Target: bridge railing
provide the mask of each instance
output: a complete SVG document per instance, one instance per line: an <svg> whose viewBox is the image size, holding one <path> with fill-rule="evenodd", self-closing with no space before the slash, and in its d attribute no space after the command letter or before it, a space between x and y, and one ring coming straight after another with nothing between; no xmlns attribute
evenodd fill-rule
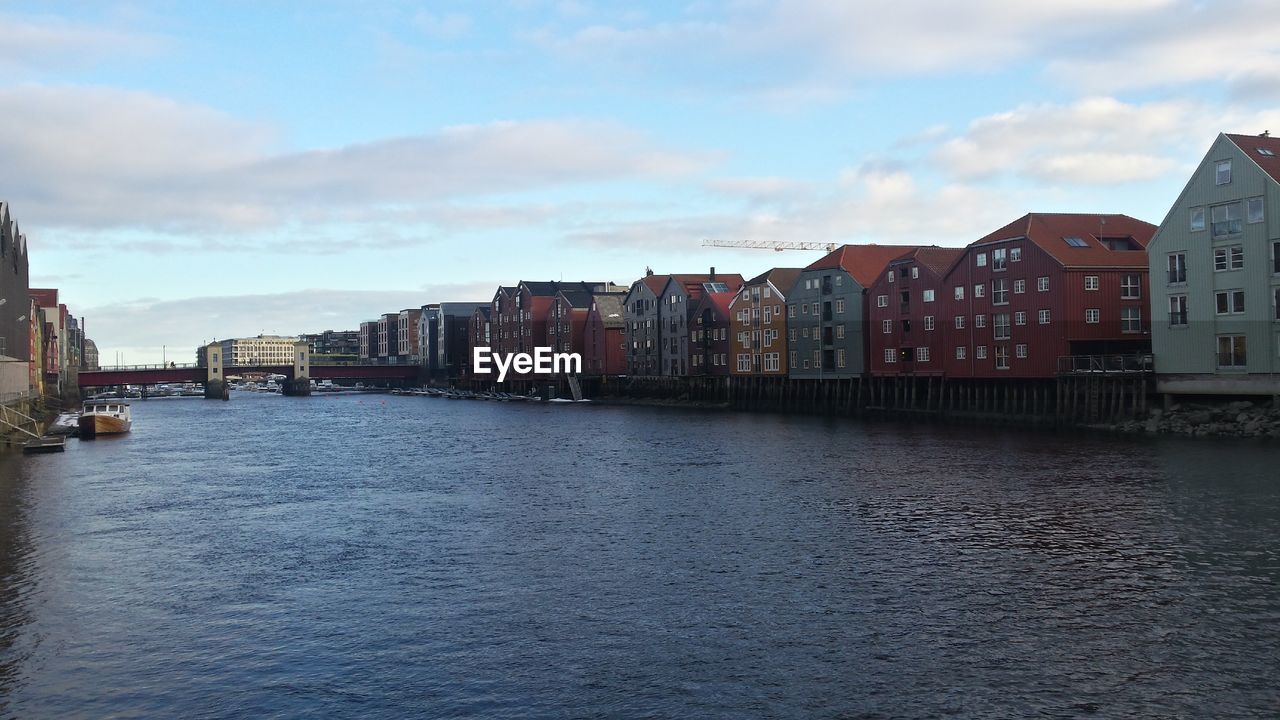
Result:
<svg viewBox="0 0 1280 720"><path fill-rule="evenodd" d="M1153 354L1100 354L1098 355L1082 355L1060 356L1058 360L1058 374L1083 374L1152 373L1154 368Z"/></svg>
<svg viewBox="0 0 1280 720"><path fill-rule="evenodd" d="M111 366L101 365L93 370L89 370L81 369L80 372L108 372L141 370L180 369L188 369L195 368L200 366L194 363L172 363L132 365L115 365Z"/></svg>

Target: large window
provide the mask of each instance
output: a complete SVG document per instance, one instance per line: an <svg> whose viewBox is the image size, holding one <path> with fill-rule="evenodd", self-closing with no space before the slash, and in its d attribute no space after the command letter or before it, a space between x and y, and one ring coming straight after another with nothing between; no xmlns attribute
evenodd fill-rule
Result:
<svg viewBox="0 0 1280 720"><path fill-rule="evenodd" d="M1121 299L1139 299L1141 296L1140 274L1126 274L1122 277L1121 292Z"/></svg>
<svg viewBox="0 0 1280 720"><path fill-rule="evenodd" d="M997 313L992 315L993 335L994 339L999 340L1010 338L1010 315L1007 313Z"/></svg>
<svg viewBox="0 0 1280 720"><path fill-rule="evenodd" d="M1220 185L1231 183L1232 173L1231 160L1225 160L1217 161L1215 165L1215 184Z"/></svg>
<svg viewBox="0 0 1280 720"><path fill-rule="evenodd" d="M1243 290L1228 290L1215 293L1216 312L1220 315L1229 314L1241 314L1245 312L1245 294Z"/></svg>
<svg viewBox="0 0 1280 720"><path fill-rule="evenodd" d="M992 281L992 303L996 305L1008 304L1008 280L1002 278Z"/></svg>
<svg viewBox="0 0 1280 720"><path fill-rule="evenodd" d="M1124 307L1121 311L1121 332L1130 334L1142 332L1141 311L1140 307Z"/></svg>
<svg viewBox="0 0 1280 720"><path fill-rule="evenodd" d="M1244 265L1244 261L1243 246L1238 246L1223 247L1214 249L1214 255L1215 271L1222 272L1220 271L1237 270L1242 269Z"/></svg>
<svg viewBox="0 0 1280 720"><path fill-rule="evenodd" d="M1217 366L1222 368L1246 367L1246 337L1242 335L1227 335L1218 337Z"/></svg>
<svg viewBox="0 0 1280 720"><path fill-rule="evenodd" d="M1169 297L1169 311L1170 315L1169 324L1172 326L1185 326L1188 324L1187 319L1187 295L1175 295Z"/></svg>
<svg viewBox="0 0 1280 720"><path fill-rule="evenodd" d="M1242 229L1242 211L1241 204L1239 201L1211 207L1211 228L1213 237L1223 237L1240 233Z"/></svg>
<svg viewBox="0 0 1280 720"><path fill-rule="evenodd" d="M1167 256L1168 278L1168 283L1171 284L1183 283L1187 282L1186 261L1186 257L1185 253L1172 253Z"/></svg>
<svg viewBox="0 0 1280 720"><path fill-rule="evenodd" d="M1007 269L1007 249L1003 248L999 248L992 251L992 267L993 271L1002 271Z"/></svg>
<svg viewBox="0 0 1280 720"><path fill-rule="evenodd" d="M1280 320L1280 287L1273 288L1273 309L1274 319Z"/></svg>

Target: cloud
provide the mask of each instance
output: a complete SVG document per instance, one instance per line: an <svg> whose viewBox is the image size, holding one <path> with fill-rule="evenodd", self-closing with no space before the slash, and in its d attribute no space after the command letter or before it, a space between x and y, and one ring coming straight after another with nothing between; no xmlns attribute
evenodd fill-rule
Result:
<svg viewBox="0 0 1280 720"><path fill-rule="evenodd" d="M411 19L411 25L427 36L440 39L453 39L463 36L470 30L471 21L468 16L456 13L450 13L439 15L424 11L420 11Z"/></svg>
<svg viewBox="0 0 1280 720"><path fill-rule="evenodd" d="M0 37L0 70L56 70L91 65L102 60L123 57L144 57L162 50L167 44L163 39L151 35L84 26L55 17L24 18L0 14Z"/></svg>
<svg viewBox="0 0 1280 720"><path fill-rule="evenodd" d="M331 148L286 152L275 150L274 132L203 107L184 104L150 94L102 88L24 86L0 89L0 161L9 177L20 178L9 199L26 217L45 227L109 228L138 227L167 231L277 228L302 217L312 221L338 217L349 221L375 219L388 210L428 206L442 207L457 201L595 183L680 176L703 168L713 157L658 148L643 134L615 124L574 120L507 121L449 127L423 134Z"/></svg>
<svg viewBox="0 0 1280 720"><path fill-rule="evenodd" d="M196 348L215 339L266 334L294 335L328 330L357 330L360 322L376 318L383 313L418 307L428 302L455 301L488 301L498 282L429 284L417 290L389 290L371 291L312 289L273 294L198 297L172 300L142 299L87 308L81 314L89 319L87 335L97 341L104 362L113 362L115 352L124 351L130 364L160 362L163 353L170 361L189 353L193 359Z"/></svg>

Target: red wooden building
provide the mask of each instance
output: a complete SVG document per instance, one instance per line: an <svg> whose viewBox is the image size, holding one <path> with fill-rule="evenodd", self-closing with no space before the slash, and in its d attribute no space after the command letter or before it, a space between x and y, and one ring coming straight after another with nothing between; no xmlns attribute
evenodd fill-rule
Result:
<svg viewBox="0 0 1280 720"><path fill-rule="evenodd" d="M546 345L557 352L575 352L583 355L585 349L585 329L587 317L591 307L593 295L590 291L561 289L553 298L546 317L547 337Z"/></svg>
<svg viewBox="0 0 1280 720"><path fill-rule="evenodd" d="M945 325L944 373L952 378L1052 378L1058 373L1059 358L1070 355L1149 352L1150 344L1146 247L1157 227L1124 215L1031 213L969 245L945 277L941 301L946 310L935 322Z"/></svg>
<svg viewBox="0 0 1280 720"><path fill-rule="evenodd" d="M593 296L592 305L588 313L584 333L583 373L590 375L619 375L627 373L626 328L624 305L625 293L601 293Z"/></svg>
<svg viewBox="0 0 1280 720"><path fill-rule="evenodd" d="M944 279L950 269L965 253L965 248L919 247L891 262L868 291L869 320L868 329L869 371L872 376L894 376L901 375L942 376L945 360L945 323L949 321Z"/></svg>

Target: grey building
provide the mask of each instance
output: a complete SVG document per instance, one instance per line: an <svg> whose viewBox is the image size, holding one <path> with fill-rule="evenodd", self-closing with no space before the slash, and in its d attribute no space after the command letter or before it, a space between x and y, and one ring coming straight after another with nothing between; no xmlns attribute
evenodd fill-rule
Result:
<svg viewBox="0 0 1280 720"><path fill-rule="evenodd" d="M839 379L856 377L867 371L866 292L893 259L915 250L915 246L871 245L843 245L804 269L786 295L789 377L794 378L818 378Z"/></svg>
<svg viewBox="0 0 1280 720"><path fill-rule="evenodd" d="M1280 221L1280 140L1265 134L1258 136L1219 134L1163 221L1148 248L1153 313L1152 342L1159 392L1174 394L1221 394L1280 395Z"/></svg>
<svg viewBox="0 0 1280 720"><path fill-rule="evenodd" d="M668 276L658 276L646 268L646 276L633 282L624 299L625 340L627 374L635 376L659 375L663 357L659 331L658 299L665 287Z"/></svg>
<svg viewBox="0 0 1280 720"><path fill-rule="evenodd" d="M26 243L16 224L12 222L8 203L0 202L0 356L26 362L30 360L31 310Z"/></svg>
<svg viewBox="0 0 1280 720"><path fill-rule="evenodd" d="M690 374L690 326L699 302L705 293L737 292L745 282L741 274L717 274L714 267L708 274L677 274L669 275L658 299L659 340L661 351L661 357L658 375L682 377Z"/></svg>
<svg viewBox="0 0 1280 720"><path fill-rule="evenodd" d="M451 302L435 303L422 306L418 336L419 354L426 375L433 379L452 379L460 376L470 361L468 354L470 346L469 334L472 317L478 308L488 308L489 301Z"/></svg>

